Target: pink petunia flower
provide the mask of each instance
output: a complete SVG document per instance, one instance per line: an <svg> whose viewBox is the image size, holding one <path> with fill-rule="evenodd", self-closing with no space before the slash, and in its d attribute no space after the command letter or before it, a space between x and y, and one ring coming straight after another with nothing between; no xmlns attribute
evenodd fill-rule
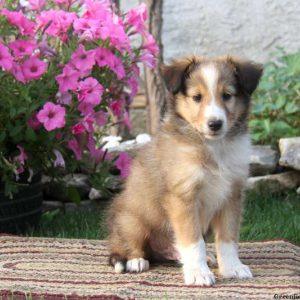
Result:
<svg viewBox="0 0 300 300"><path fill-rule="evenodd" d="M114 55L111 58L110 62L109 60L109 65L110 67L117 76L117 77L120 81L125 75L125 70L123 65L122 60Z"/></svg>
<svg viewBox="0 0 300 300"><path fill-rule="evenodd" d="M13 159L18 162L19 166L18 164L18 170L17 168L16 173L17 175L22 173L24 172L24 168L25 162L28 158L28 156L25 151L23 147L19 145L17 145L18 150L19 148L20 154Z"/></svg>
<svg viewBox="0 0 300 300"><path fill-rule="evenodd" d="M145 51L138 57L138 61L142 62L143 63L149 67L150 68L154 68L156 64L156 60L153 54L152 55L149 51Z"/></svg>
<svg viewBox="0 0 300 300"><path fill-rule="evenodd" d="M91 75L92 69L82 70L83 69L79 70L78 70L79 74L80 78L79 76L80 79L88 77ZM72 67L76 70L78 69L76 68L70 61L70 65L72 65Z"/></svg>
<svg viewBox="0 0 300 300"><path fill-rule="evenodd" d="M145 22L148 18L148 12L147 7L145 3L142 3L138 8L132 9L127 13L127 24L134 27L136 31L140 33L144 33L145 29Z"/></svg>
<svg viewBox="0 0 300 300"><path fill-rule="evenodd" d="M40 55L43 56L45 56L52 57L56 55L56 51L55 49L50 47L47 41L47 39L46 35L43 35L42 39L38 46L39 46Z"/></svg>
<svg viewBox="0 0 300 300"><path fill-rule="evenodd" d="M75 138L70 140L69 140L67 144L68 148L73 151L74 154L76 159L79 160L83 159L82 158L82 150L80 146L79 145L79 144Z"/></svg>
<svg viewBox="0 0 300 300"><path fill-rule="evenodd" d="M85 102L81 102L78 106L78 111L82 113L83 115L87 115L95 113L94 112L94 105L93 105L90 103Z"/></svg>
<svg viewBox="0 0 300 300"><path fill-rule="evenodd" d="M37 17L37 20L38 28L44 30L49 35L58 37L65 42L66 38L66 34L76 18L77 18L75 13L71 12L67 12L63 10L56 10L52 9L47 11L46 10L42 11Z"/></svg>
<svg viewBox="0 0 300 300"><path fill-rule="evenodd" d="M26 60L25 61L21 67L25 80L25 81L29 81L39 79L46 71L48 66L45 62L41 60L36 57L31 57Z"/></svg>
<svg viewBox="0 0 300 300"><path fill-rule="evenodd" d="M57 128L61 128L64 127L65 123L65 108L59 105L57 105L51 102L47 102L43 107L43 109L39 111L37 115L37 119L42 123L47 131L51 131Z"/></svg>
<svg viewBox="0 0 300 300"><path fill-rule="evenodd" d="M55 138L58 140L62 140L63 138L63 134L61 132L57 132L59 133L56 133Z"/></svg>
<svg viewBox="0 0 300 300"><path fill-rule="evenodd" d="M135 64L132 64L131 68L134 75L138 78L140 75L140 69L137 63L133 63Z"/></svg>
<svg viewBox="0 0 300 300"><path fill-rule="evenodd" d="M158 54L159 53L159 49L157 44L153 36L149 33L147 33L144 38L144 39L143 43L142 48L145 49L149 52L154 56Z"/></svg>
<svg viewBox="0 0 300 300"><path fill-rule="evenodd" d="M59 85L59 89L61 93L67 92L69 90L74 90L77 88L78 84L78 80L80 76L80 73L69 65L65 65L64 69L62 74L56 76L56 81L57 81Z"/></svg>
<svg viewBox="0 0 300 300"><path fill-rule="evenodd" d="M125 70L121 59L113 54L111 51L105 48L98 48L95 53L95 59L98 66L101 67L105 66L109 66L116 75L119 80L123 78L125 75Z"/></svg>
<svg viewBox="0 0 300 300"><path fill-rule="evenodd" d="M102 86L95 78L90 77L88 78L87 78L83 81L79 82L78 89L77 94L78 92L78 99L81 103L83 101L91 104L95 106L99 104L100 104L102 95L104 90Z"/></svg>
<svg viewBox="0 0 300 300"><path fill-rule="evenodd" d="M66 4L67 6L71 6L75 1L76 0L53 0L53 2L55 2L57 4Z"/></svg>
<svg viewBox="0 0 300 300"><path fill-rule="evenodd" d="M76 51L72 54L70 63L71 62L78 70L80 70L84 71L92 69L95 63L95 51L93 50L86 51L83 45L81 44L80 44Z"/></svg>
<svg viewBox="0 0 300 300"><path fill-rule="evenodd" d="M26 82L23 72L21 65L20 65L17 63L13 62L13 63L12 67L10 71L12 75L16 78L15 79L23 83L25 83Z"/></svg>
<svg viewBox="0 0 300 300"><path fill-rule="evenodd" d="M91 41L95 39L94 32L94 26L95 28L98 22L84 18L79 18L74 21L73 26L74 30L79 37L81 41L88 40L86 41ZM90 23L94 22L93 23L93 24ZM95 27L94 25L95 23Z"/></svg>
<svg viewBox="0 0 300 300"><path fill-rule="evenodd" d="M111 11L109 8L109 7L111 4L112 3L108 0L101 0L97 1L91 0L85 0L85 5L84 10L83 17L93 19L97 19L100 21L102 21L110 17L111 15Z"/></svg>
<svg viewBox="0 0 300 300"><path fill-rule="evenodd" d="M56 95L57 99L57 102L65 105L70 105L72 101L72 95L68 92L60 93L59 91Z"/></svg>
<svg viewBox="0 0 300 300"><path fill-rule="evenodd" d="M9 51L4 45L0 43L0 67L5 68L3 69L10 70L12 68L13 62L13 58L9 52Z"/></svg>
<svg viewBox="0 0 300 300"><path fill-rule="evenodd" d="M96 145L93 135L94 134L89 134L88 137L87 147L89 151L91 157L94 158L96 162L100 162L99 161L104 158L103 157L105 153L101 148L97 148ZM111 158L111 156L107 153L106 152L105 158L106 160L110 160Z"/></svg>
<svg viewBox="0 0 300 300"><path fill-rule="evenodd" d="M118 158L115 162L115 166L120 170L121 174L120 174L122 178L124 178L128 177L130 171L131 163L132 165L132 160L126 152L121 152Z"/></svg>
<svg viewBox="0 0 300 300"><path fill-rule="evenodd" d="M31 55L36 48L37 48L37 44L35 42L24 40L17 40L10 43L9 42L9 47L14 53L17 56Z"/></svg>
<svg viewBox="0 0 300 300"><path fill-rule="evenodd" d="M78 123L73 126L72 127L72 131L71 129L72 134L76 135L81 134L85 132L85 128L83 124L80 122Z"/></svg>
<svg viewBox="0 0 300 300"><path fill-rule="evenodd" d="M95 123L99 126L103 126L107 123L108 119L108 113L106 112L100 111L96 113L95 114Z"/></svg>
<svg viewBox="0 0 300 300"><path fill-rule="evenodd" d="M132 123L129 117L129 115L127 111L123 114L123 119L118 122L120 124L124 124L130 131L132 128Z"/></svg>
<svg viewBox="0 0 300 300"><path fill-rule="evenodd" d="M41 127L41 123L40 122L37 118L37 113L35 113L37 112L33 113L27 121L28 126L35 130L39 129Z"/></svg>
<svg viewBox="0 0 300 300"><path fill-rule="evenodd" d="M41 10L43 7L44 6L46 5L46 1L44 0L29 0L29 9L34 10Z"/></svg>
<svg viewBox="0 0 300 300"><path fill-rule="evenodd" d="M80 40L84 41L85 40L91 41L99 39L103 39L104 40L109 38L110 36L110 30L108 26L98 19L84 18L79 18L74 21L74 22L73 26L75 31L78 35L80 39Z"/></svg>
<svg viewBox="0 0 300 300"><path fill-rule="evenodd" d="M10 24L14 26L18 27L22 35L28 35L33 36L34 34L35 27L35 23L27 19L21 11L10 11L6 9L2 9L1 14L5 16Z"/></svg>
<svg viewBox="0 0 300 300"><path fill-rule="evenodd" d="M112 23L114 24L110 24L109 27L110 31L109 38L111 42L115 47L117 49L121 52L126 51L129 53L132 51L131 49L129 37L127 35L124 30L124 26L120 24L118 24Z"/></svg>
<svg viewBox="0 0 300 300"><path fill-rule="evenodd" d="M127 83L131 91L130 95L133 97L137 94L138 90L138 86L139 84L138 80L135 76L131 76L127 81Z"/></svg>
<svg viewBox="0 0 300 300"><path fill-rule="evenodd" d="M109 65L110 61L112 60L111 58L113 55L113 53L109 50L105 48L97 48L96 52L95 53L95 59L98 66L101 67Z"/></svg>
<svg viewBox="0 0 300 300"><path fill-rule="evenodd" d="M55 168L56 167L61 167L65 168L65 161L60 151L56 149L54 149L53 152L54 153L56 158L53 164Z"/></svg>
<svg viewBox="0 0 300 300"><path fill-rule="evenodd" d="M111 102L109 106L112 112L115 116L120 116L122 114L123 110L124 102L121 100L115 100Z"/></svg>
<svg viewBox="0 0 300 300"><path fill-rule="evenodd" d="M28 158L28 156L25 151L23 147L19 145L17 145L17 149L18 148L20 152L19 156L17 156L18 161L20 161L23 165L25 162Z"/></svg>
<svg viewBox="0 0 300 300"><path fill-rule="evenodd" d="M94 124L95 120L93 116L93 114L89 114L85 116L84 117L81 122L82 122L83 125L87 132L92 133L94 130Z"/></svg>

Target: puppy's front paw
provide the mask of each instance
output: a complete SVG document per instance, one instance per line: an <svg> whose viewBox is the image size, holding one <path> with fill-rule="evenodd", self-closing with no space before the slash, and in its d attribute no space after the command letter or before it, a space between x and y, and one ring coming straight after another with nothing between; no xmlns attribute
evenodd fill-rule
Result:
<svg viewBox="0 0 300 300"><path fill-rule="evenodd" d="M253 276L248 266L241 263L234 266L222 268L220 271L220 274L225 278L237 278L239 279L252 278Z"/></svg>
<svg viewBox="0 0 300 300"><path fill-rule="evenodd" d="M126 271L129 272L140 272L147 271L149 268L149 261L142 258L137 258L129 260L128 260L126 264Z"/></svg>
<svg viewBox="0 0 300 300"><path fill-rule="evenodd" d="M183 267L184 278L185 284L189 285L193 285L210 286L214 284L215 283L215 279L213 274L212 273L209 269L210 268L201 269L203 268L187 268Z"/></svg>

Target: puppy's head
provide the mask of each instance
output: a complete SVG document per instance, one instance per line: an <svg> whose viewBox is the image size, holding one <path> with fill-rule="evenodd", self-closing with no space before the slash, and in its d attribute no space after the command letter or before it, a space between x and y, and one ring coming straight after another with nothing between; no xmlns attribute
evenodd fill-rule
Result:
<svg viewBox="0 0 300 300"><path fill-rule="evenodd" d="M175 60L169 65L162 65L161 72L171 96L168 104L169 108L178 116L186 121L206 138L211 139L216 139L221 138L230 133L238 132L238 127L246 124L248 112L250 104L250 97L257 86L262 73L262 66L248 61L244 61L231 57L211 59L196 56L179 60Z"/></svg>

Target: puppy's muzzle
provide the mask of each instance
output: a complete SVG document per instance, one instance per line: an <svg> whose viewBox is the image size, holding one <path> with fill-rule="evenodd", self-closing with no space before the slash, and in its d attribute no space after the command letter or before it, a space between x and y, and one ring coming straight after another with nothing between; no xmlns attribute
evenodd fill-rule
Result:
<svg viewBox="0 0 300 300"><path fill-rule="evenodd" d="M207 124L209 129L212 131L217 133L218 131L222 129L223 124L223 120L217 119L210 119Z"/></svg>

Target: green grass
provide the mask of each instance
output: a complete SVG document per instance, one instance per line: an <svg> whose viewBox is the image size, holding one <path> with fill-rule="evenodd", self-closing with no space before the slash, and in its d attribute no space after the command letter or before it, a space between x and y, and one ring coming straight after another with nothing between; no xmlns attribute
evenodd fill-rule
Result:
<svg viewBox="0 0 300 300"><path fill-rule="evenodd" d="M241 228L241 232L240 241L252 241L272 239L287 239L293 243L300 244L300 196L293 192L282 194L271 195L265 192L259 195L255 194L248 194L246 199L243 222ZM94 212L77 213L50 212L43 215L39 227L28 232L27 235L32 236L54 237L67 238L102 239L106 237L106 233L104 224L105 214L103 210L95 210Z"/></svg>
<svg viewBox="0 0 300 300"><path fill-rule="evenodd" d="M34 229L30 229L26 234L27 236L44 237L70 238L87 239L103 239L107 236L106 229L104 224L105 218L105 211L100 209L89 212L69 212L65 213L57 210L55 211L44 213L41 218L40 223L38 227Z"/></svg>
<svg viewBox="0 0 300 300"><path fill-rule="evenodd" d="M241 227L240 236L240 240L249 241L272 239L278 239L282 238L287 239L293 243L300 244L300 196L295 192L293 192L271 195L264 191L261 195L253 194L248 194L246 200L246 204L244 212L244 220Z"/></svg>

